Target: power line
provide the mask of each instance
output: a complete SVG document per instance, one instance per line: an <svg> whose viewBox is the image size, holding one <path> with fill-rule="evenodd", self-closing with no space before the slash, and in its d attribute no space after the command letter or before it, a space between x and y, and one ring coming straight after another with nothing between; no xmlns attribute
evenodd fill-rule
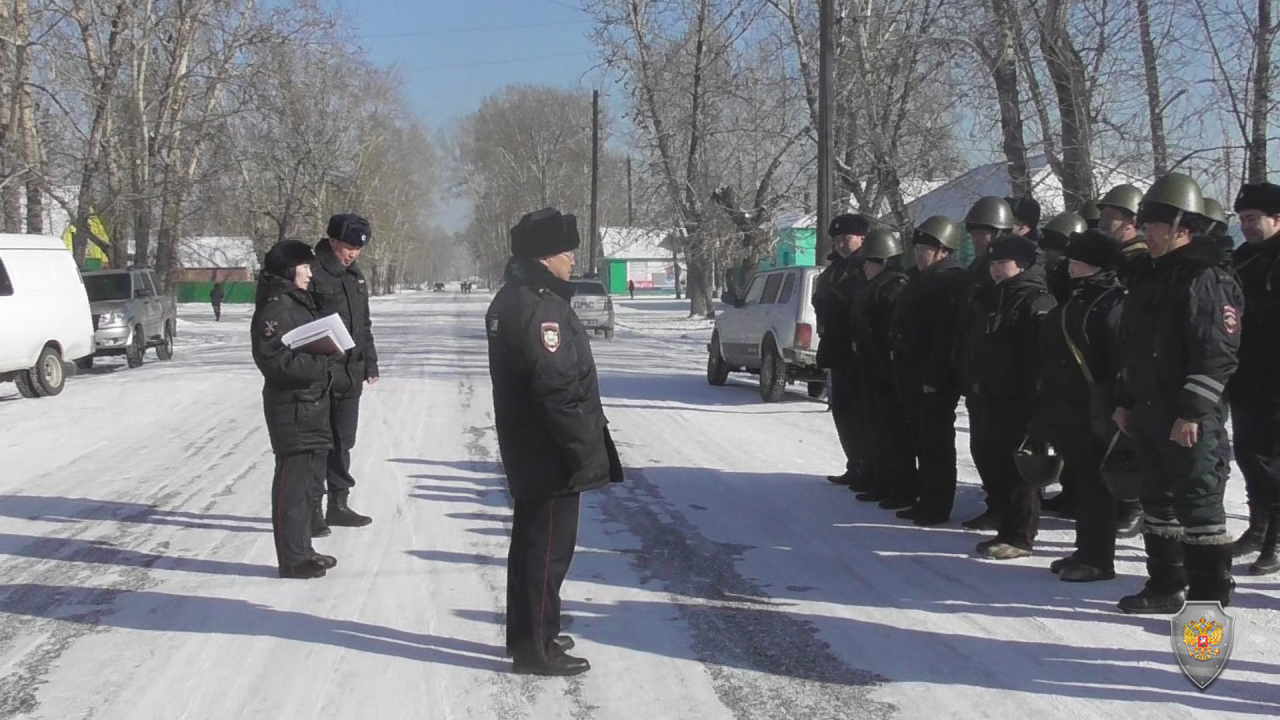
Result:
<svg viewBox="0 0 1280 720"><path fill-rule="evenodd" d="M384 39L441 35L475 34L522 30L533 28L576 26L590 24L589 20L578 20L520 24L516 25L498 25L427 29L427 30L372 34L359 34L354 37L358 39Z"/></svg>
<svg viewBox="0 0 1280 720"><path fill-rule="evenodd" d="M424 72L438 70L499 65L574 57L586 57L594 55L594 51L580 51L582 52L557 53L498 60L469 62L447 63L425 66L407 67L397 68L406 72Z"/></svg>

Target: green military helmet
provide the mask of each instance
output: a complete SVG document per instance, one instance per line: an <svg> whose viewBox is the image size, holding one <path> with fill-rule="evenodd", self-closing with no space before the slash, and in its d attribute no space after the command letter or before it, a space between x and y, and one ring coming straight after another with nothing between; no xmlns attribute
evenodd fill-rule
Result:
<svg viewBox="0 0 1280 720"><path fill-rule="evenodd" d="M1203 198L1204 210L1204 215L1211 221L1220 227L1211 228L1211 231L1219 229L1225 230L1228 224L1223 206L1217 200L1210 198Z"/></svg>
<svg viewBox="0 0 1280 720"><path fill-rule="evenodd" d="M1155 203L1171 207L1182 212L1203 216L1206 212L1201 187L1189 176L1178 173L1171 173L1157 179L1141 199L1142 203Z"/></svg>
<svg viewBox="0 0 1280 720"><path fill-rule="evenodd" d="M998 231L1011 231L1014 226L1014 218L1012 210L1007 201L1000 197L988 196L980 199L971 207L964 220L965 226L976 226L993 228Z"/></svg>
<svg viewBox="0 0 1280 720"><path fill-rule="evenodd" d="M1025 439L1023 443L1014 454L1015 467L1023 480L1034 486L1041 488L1046 488L1058 482L1064 466L1064 461L1059 455L1050 453L1047 448L1043 449L1030 446Z"/></svg>
<svg viewBox="0 0 1280 720"><path fill-rule="evenodd" d="M896 233L891 230L878 228L871 231L864 240L862 247L862 256L867 259L886 260L902 255L903 249Z"/></svg>
<svg viewBox="0 0 1280 720"><path fill-rule="evenodd" d="M1055 233L1069 239L1074 235L1086 232L1088 228L1085 218L1078 213L1067 211L1057 215L1044 225L1041 231Z"/></svg>
<svg viewBox="0 0 1280 720"><path fill-rule="evenodd" d="M916 228L916 237L923 235L931 239L941 246L954 252L959 249L962 235L962 230L954 220L942 215L936 215L928 218Z"/></svg>
<svg viewBox="0 0 1280 720"><path fill-rule="evenodd" d="M1087 227L1092 228L1096 227L1101 218L1101 212L1098 200L1090 200L1084 202L1081 206L1079 214L1086 222Z"/></svg>
<svg viewBox="0 0 1280 720"><path fill-rule="evenodd" d="M1115 207L1136 215L1144 196L1141 190L1130 184L1121 184L1109 190L1097 204L1099 208L1107 206Z"/></svg>

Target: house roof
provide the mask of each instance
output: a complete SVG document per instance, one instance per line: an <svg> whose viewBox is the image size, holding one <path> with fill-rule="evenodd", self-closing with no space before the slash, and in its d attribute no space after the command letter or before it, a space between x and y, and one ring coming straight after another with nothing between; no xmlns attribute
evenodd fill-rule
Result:
<svg viewBox="0 0 1280 720"><path fill-rule="evenodd" d="M918 223L933 215L942 215L958 220L962 219L977 200L985 196L1007 197L1012 194L1005 162L997 162L980 166L933 189L907 204L906 209L913 222ZM1043 219L1047 220L1064 210L1061 182L1052 171L1044 155L1029 158L1032 193L1041 206ZM1108 189L1122 183L1130 183L1145 191L1151 184L1151 179L1122 169L1105 167L1103 163L1096 163L1094 169L1098 187Z"/></svg>
<svg viewBox="0 0 1280 720"><path fill-rule="evenodd" d="M603 227L599 229L604 258L621 260L666 259L672 257L667 240L672 231L645 228L623 227Z"/></svg>
<svg viewBox="0 0 1280 720"><path fill-rule="evenodd" d="M257 268L258 262L252 238L247 237L223 236L185 237L180 244L179 254L180 264L185 268Z"/></svg>

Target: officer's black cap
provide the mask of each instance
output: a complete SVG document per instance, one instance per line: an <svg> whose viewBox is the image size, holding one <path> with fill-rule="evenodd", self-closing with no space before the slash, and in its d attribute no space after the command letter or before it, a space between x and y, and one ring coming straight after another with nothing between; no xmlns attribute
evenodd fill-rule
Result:
<svg viewBox="0 0 1280 720"><path fill-rule="evenodd" d="M1246 184L1242 186L1234 202L1234 210L1237 214L1244 210L1257 210L1267 215L1280 215L1280 186L1272 183L1259 183L1255 184Z"/></svg>
<svg viewBox="0 0 1280 720"><path fill-rule="evenodd" d="M1009 205L1015 218L1018 220L1031 227L1037 227L1040 221L1042 212L1040 204L1034 198L1026 197L1010 197L1005 199Z"/></svg>
<svg viewBox="0 0 1280 720"><path fill-rule="evenodd" d="M339 241L352 247L363 248L372 238L371 226L367 220L361 216L353 213L342 213L333 215L329 219L326 233L328 238Z"/></svg>
<svg viewBox="0 0 1280 720"><path fill-rule="evenodd" d="M1026 237L1014 234L1007 234L1000 237L992 243L988 251L988 259L992 262L1012 260L1025 270L1036 263L1038 256L1038 249L1035 242Z"/></svg>
<svg viewBox="0 0 1280 720"><path fill-rule="evenodd" d="M546 208L526 215L510 230L511 252L514 257L525 259L535 259L548 257L578 249L581 243L575 215L563 214L554 208Z"/></svg>
<svg viewBox="0 0 1280 720"><path fill-rule="evenodd" d="M1084 233L1076 235L1072 238L1065 251L1065 255L1068 259L1075 260L1105 270L1116 270L1123 264L1123 252L1119 242L1111 236L1097 229L1093 229Z"/></svg>
<svg viewBox="0 0 1280 720"><path fill-rule="evenodd" d="M275 276L289 279L293 279L293 271L297 266L311 263L315 257L314 250L307 244L297 240L285 240L277 243L266 253L263 263L263 271Z"/></svg>
<svg viewBox="0 0 1280 720"><path fill-rule="evenodd" d="M867 216L860 214L843 214L834 218L829 224L829 236L834 238L849 235L865 236L871 230L871 221Z"/></svg>

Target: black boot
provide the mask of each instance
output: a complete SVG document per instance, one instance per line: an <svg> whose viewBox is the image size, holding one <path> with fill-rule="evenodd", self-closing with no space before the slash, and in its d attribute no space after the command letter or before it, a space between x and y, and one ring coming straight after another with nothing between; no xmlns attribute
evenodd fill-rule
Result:
<svg viewBox="0 0 1280 720"><path fill-rule="evenodd" d="M1250 519L1248 528L1231 546L1232 556L1238 558L1261 550L1270 524L1266 510L1262 509L1255 510L1251 505L1250 510Z"/></svg>
<svg viewBox="0 0 1280 720"><path fill-rule="evenodd" d="M1229 545L1204 545L1183 543L1188 583L1187 601L1200 601L1219 602L1224 608L1229 606L1234 582L1231 576L1231 550Z"/></svg>
<svg viewBox="0 0 1280 720"><path fill-rule="evenodd" d="M1135 537L1141 533L1142 525L1142 514L1140 506L1126 504L1122 506L1121 511L1117 521L1117 528L1116 537L1119 539L1126 539Z"/></svg>
<svg viewBox="0 0 1280 720"><path fill-rule="evenodd" d="M1249 568L1249 573L1256 576L1273 574L1280 570L1280 561L1277 557L1277 532L1280 528L1280 513L1271 517L1260 551L1260 555Z"/></svg>
<svg viewBox="0 0 1280 720"><path fill-rule="evenodd" d="M320 562L313 558L291 565L281 565L278 569L280 578L295 579L314 579L326 576L326 570Z"/></svg>
<svg viewBox="0 0 1280 720"><path fill-rule="evenodd" d="M330 492L326 520L328 525L343 527L363 527L372 523L372 518L360 514L352 510L348 505L349 490Z"/></svg>
<svg viewBox="0 0 1280 720"><path fill-rule="evenodd" d="M1181 610L1186 600L1187 575L1185 570L1181 543L1176 539L1144 533L1143 537L1148 557L1147 564L1149 578L1141 592L1121 598L1117 607L1123 612L1131 614L1175 614Z"/></svg>
<svg viewBox="0 0 1280 720"><path fill-rule="evenodd" d="M323 507L323 501L320 497L312 502L311 533L312 538L329 537L332 533L326 522Z"/></svg>
<svg viewBox="0 0 1280 720"><path fill-rule="evenodd" d="M585 659L571 656L562 652L558 652L544 661L529 654L518 654L513 657L513 669L516 674L528 674L548 676L570 676L582 674L590 670L590 663Z"/></svg>

